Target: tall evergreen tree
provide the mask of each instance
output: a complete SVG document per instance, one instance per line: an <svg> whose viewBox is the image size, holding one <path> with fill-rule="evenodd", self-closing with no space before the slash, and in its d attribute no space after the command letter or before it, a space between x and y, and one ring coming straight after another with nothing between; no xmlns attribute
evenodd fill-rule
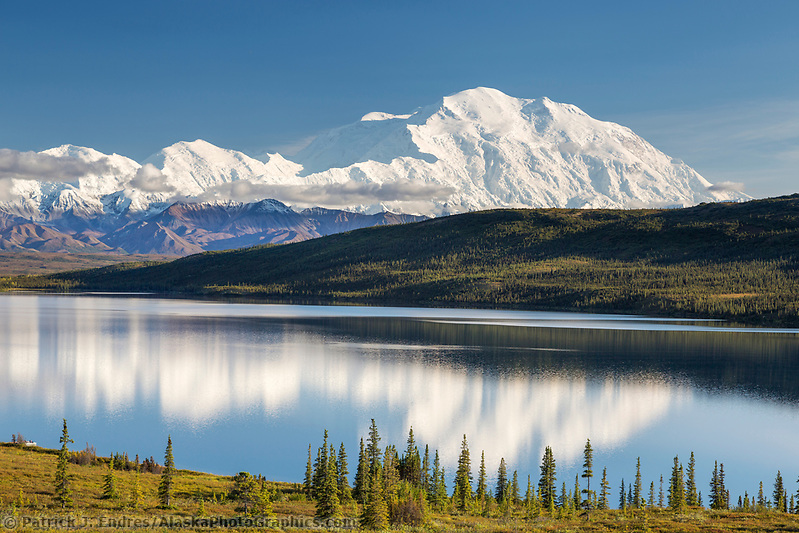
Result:
<svg viewBox="0 0 799 533"><path fill-rule="evenodd" d="M441 467L439 481L436 488L435 502L439 509L443 509L443 507L447 504L448 498L448 490L446 484L446 472L444 467Z"/></svg>
<svg viewBox="0 0 799 533"><path fill-rule="evenodd" d="M775 509L779 512L787 512L787 507L785 495L785 490L782 477L780 471L778 470L775 480L774 485L773 496L773 500Z"/></svg>
<svg viewBox="0 0 799 533"><path fill-rule="evenodd" d="M573 502L573 506L576 510L580 508L582 502L581 497L581 492L579 482L579 474L575 474L575 481L574 488L572 492Z"/></svg>
<svg viewBox="0 0 799 533"><path fill-rule="evenodd" d="M517 505L520 501L520 489L518 481L518 474L516 470L514 470L512 478L510 485L509 499L511 504Z"/></svg>
<svg viewBox="0 0 799 533"><path fill-rule="evenodd" d="M484 501L487 493L487 489L486 485L487 481L486 476L487 476L485 464L485 454L482 450L481 456L481 460L479 469L478 478L477 488L475 496L478 501Z"/></svg>
<svg viewBox="0 0 799 533"><path fill-rule="evenodd" d="M655 507L655 485L653 480L650 484L649 499L649 506L650 508Z"/></svg>
<svg viewBox="0 0 799 533"><path fill-rule="evenodd" d="M685 496L684 483L683 468L679 461L678 456L675 456L672 472L669 485L668 498L668 505L673 510L682 510L685 506Z"/></svg>
<svg viewBox="0 0 799 533"><path fill-rule="evenodd" d="M453 498L459 510L463 512L468 509L473 498L471 466L469 451L466 435L464 435L456 473L455 484Z"/></svg>
<svg viewBox="0 0 799 533"><path fill-rule="evenodd" d="M349 474L346 450L342 441L339 450L337 463L338 479L338 483L339 500L343 503L352 501L352 490L349 484Z"/></svg>
<svg viewBox="0 0 799 533"><path fill-rule="evenodd" d="M658 505L658 507L662 509L664 506L664 500L663 481L663 477L661 474L659 484Z"/></svg>
<svg viewBox="0 0 799 533"><path fill-rule="evenodd" d="M584 508L590 511L593 500L593 495L590 486L591 479L593 476L593 450L589 439L587 439L584 449L584 459L582 476L587 482L586 488L581 492L585 494L585 501L582 503Z"/></svg>
<svg viewBox="0 0 799 533"><path fill-rule="evenodd" d="M764 482L760 481L759 486L759 490L757 500L757 505L758 511L764 510L767 506L767 502L764 494L763 483Z"/></svg>
<svg viewBox="0 0 799 533"><path fill-rule="evenodd" d="M335 448L331 445L327 453L328 460L325 465L326 469L322 478L322 483L318 493L317 503L315 517L321 519L327 519L339 517L341 514L338 480L339 475L335 459L336 455Z"/></svg>
<svg viewBox="0 0 799 533"><path fill-rule="evenodd" d="M308 450L308 455L305 476L303 486L303 490L307 498L310 499L312 496L313 478L312 455L312 447L309 443Z"/></svg>
<svg viewBox="0 0 799 533"><path fill-rule="evenodd" d="M623 477L620 485L619 508L621 510L626 510L627 506L627 497L625 483Z"/></svg>
<svg viewBox="0 0 799 533"><path fill-rule="evenodd" d="M387 504L392 500L400 480L398 455L396 449L392 444L385 448L383 464L383 486L385 493Z"/></svg>
<svg viewBox="0 0 799 533"><path fill-rule="evenodd" d="M642 481L640 467L640 457L637 458L635 481L633 488L633 497L632 506L637 509L642 507Z"/></svg>
<svg viewBox="0 0 799 533"><path fill-rule="evenodd" d="M361 437L358 461L353 492L353 496L359 503L364 504L368 493L369 465L367 456L365 452L363 437L362 439Z"/></svg>
<svg viewBox="0 0 799 533"><path fill-rule="evenodd" d="M441 483L442 474L438 450L436 450L434 458L433 467L428 493L428 500L438 507L439 502L437 500L439 493L439 487Z"/></svg>
<svg viewBox="0 0 799 533"><path fill-rule="evenodd" d="M694 453L692 450L691 454L686 474L687 474L686 485L685 487L686 493L685 499L688 506L695 506L699 505L697 487L695 479L695 462Z"/></svg>
<svg viewBox="0 0 799 533"><path fill-rule="evenodd" d="M497 473L497 479L495 493L495 499L500 503L504 501L506 497L506 490L508 481L507 474L507 469L506 464L504 458L501 458Z"/></svg>
<svg viewBox="0 0 799 533"><path fill-rule="evenodd" d="M604 467L600 486L601 490L599 500L599 509L604 510L609 509L609 505L610 485L607 478L607 469L608 468Z"/></svg>
<svg viewBox="0 0 799 533"><path fill-rule="evenodd" d="M320 491L324 482L324 478L327 472L328 466L328 430L324 429L323 445L318 450L314 467L312 489L312 495L314 499L318 500L320 496Z"/></svg>
<svg viewBox="0 0 799 533"><path fill-rule="evenodd" d="M405 480L415 486L421 486L422 482L421 477L421 458L415 441L412 426L409 431L409 435L407 441L407 447L404 455L401 461L401 479Z"/></svg>
<svg viewBox="0 0 799 533"><path fill-rule="evenodd" d="M67 470L70 453L68 449L68 444L75 442L69 437L66 420L62 418L63 422L62 435L59 440L61 447L58 456L55 477L55 499L62 509L72 505L70 482L70 477Z"/></svg>
<svg viewBox="0 0 799 533"><path fill-rule="evenodd" d="M172 499L172 494L174 487L174 481L175 471L171 435L168 438L168 442L165 453L164 465L161 476L158 489L158 496L160 505L165 508L171 507Z"/></svg>
<svg viewBox="0 0 799 533"><path fill-rule="evenodd" d="M727 507L726 502L726 489L724 485L723 474L723 464L722 466L722 470L719 469L718 461L715 461L710 486L710 505L711 509L718 510L724 509Z"/></svg>
<svg viewBox="0 0 799 533"><path fill-rule="evenodd" d="M370 469L373 469L379 466L381 451L379 444L381 439L374 419L371 419L371 423L369 431L369 435L367 441L367 457L370 465Z"/></svg>
<svg viewBox="0 0 799 533"><path fill-rule="evenodd" d="M388 528L388 507L384 496L381 470L379 466L373 466L377 463L372 463L369 473L368 492L360 519L361 527L367 529L382 530Z"/></svg>
<svg viewBox="0 0 799 533"><path fill-rule="evenodd" d="M539 481L539 494L543 508L551 513L554 511L556 500L556 465L553 453L550 446L546 446L544 454L542 458L542 463L540 468L541 474Z"/></svg>
<svg viewBox="0 0 799 533"><path fill-rule="evenodd" d="M429 492L429 477L430 465L429 446L425 444L425 451L424 456L422 462L421 479L422 483L422 487L425 492Z"/></svg>

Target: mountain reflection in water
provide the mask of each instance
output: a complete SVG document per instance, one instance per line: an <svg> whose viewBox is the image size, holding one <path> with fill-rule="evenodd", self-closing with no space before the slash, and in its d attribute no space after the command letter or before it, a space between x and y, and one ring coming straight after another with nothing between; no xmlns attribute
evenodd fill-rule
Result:
<svg viewBox="0 0 799 533"><path fill-rule="evenodd" d="M89 436L75 438L100 442L116 451L152 440L157 455L163 430L208 442L210 449L223 432L231 438L257 441L288 455L285 470L269 465L277 477L298 480L305 459L303 451L327 427L335 439L346 441L352 456L370 418L376 418L387 440L401 448L411 424L418 441L440 450L445 464L453 465L465 433L476 456L484 449L490 466L503 458L533 475L543 447L550 444L565 466L578 460L587 436L600 454L623 448L665 422L669 415L698 403L696 394L775 399L792 410L799 393L796 335L717 330L705 324L648 323L611 317L576 315L438 310L376 310L371 318L368 308L325 308L321 314L300 306L244 306L156 299L5 295L0 298L0 414L8 433L22 431L42 436L45 419L50 440L37 438L41 445L57 446L52 420L73 417ZM192 462L182 467L230 472L253 467L215 459L202 442L193 442L185 452ZM262 464L263 459L247 456L246 450L237 461ZM265 443L265 434L281 436L281 443Z"/></svg>

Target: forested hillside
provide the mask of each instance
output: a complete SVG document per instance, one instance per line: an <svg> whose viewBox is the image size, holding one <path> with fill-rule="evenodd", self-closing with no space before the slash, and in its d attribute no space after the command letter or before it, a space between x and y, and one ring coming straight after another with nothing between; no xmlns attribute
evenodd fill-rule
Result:
<svg viewBox="0 0 799 533"><path fill-rule="evenodd" d="M42 288L68 290L140 290L202 294L245 295L270 299L501 307L650 313L673 316L715 317L750 323L799 326L799 195L785 197L739 203L703 204L692 208L655 210L577 210L563 209L499 210L469 213L398 226L370 228L294 244L198 254L168 263L140 263L38 277L3 279L2 288Z"/></svg>

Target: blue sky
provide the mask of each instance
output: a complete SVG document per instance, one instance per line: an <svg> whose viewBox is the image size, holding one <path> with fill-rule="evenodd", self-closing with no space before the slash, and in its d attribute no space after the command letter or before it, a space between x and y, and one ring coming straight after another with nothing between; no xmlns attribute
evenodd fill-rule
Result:
<svg viewBox="0 0 799 533"><path fill-rule="evenodd" d="M353 122L369 111L406 112L463 89L489 85L517 97L541 97L575 104L594 117L625 124L668 154L683 159L710 180L744 182L745 190L757 198L799 191L799 3L795 1L543 2L409 1L268 1L49 2L3 2L0 18L0 148L37 151L69 142L140 160L175 141L202 138L220 146L256 153L269 149L286 153L319 131Z"/></svg>

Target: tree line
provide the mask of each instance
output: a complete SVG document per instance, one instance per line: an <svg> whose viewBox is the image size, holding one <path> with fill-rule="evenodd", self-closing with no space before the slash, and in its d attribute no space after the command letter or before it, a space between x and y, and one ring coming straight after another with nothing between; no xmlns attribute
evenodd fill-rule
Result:
<svg viewBox="0 0 799 533"><path fill-rule="evenodd" d="M313 456L310 444L303 486L307 498L316 501L316 517L324 519L359 513L362 527L381 530L389 525L420 525L431 511L485 516L566 517L613 509L613 502L618 502L616 509L629 513L659 508L677 513L705 507L696 472L696 460L692 451L686 467L676 455L664 487L664 477L645 486L642 478L640 457L636 460L635 477L627 483L622 479L616 498L608 480L607 467L602 467L601 476L595 475L592 444L588 438L584 446L582 470L575 476L573 485L559 479L555 456L551 446L545 446L537 479L528 474L523 494L519 473L515 470L511 473L504 458L499 461L493 488L489 486L484 450L481 454L475 482L467 436L463 436L457 467L449 489L447 473L441 463L438 451L418 445L411 426L406 445L401 455L394 444L381 447L378 428L373 418L366 439L361 438L356 471L350 487L347 454L343 443L336 449L325 430L322 444ZM766 512L799 513L799 493L789 495L778 470L769 498L761 481L757 493L746 492L734 503L726 486L724 464L716 461L708 485L707 500L709 509L749 512Z"/></svg>

